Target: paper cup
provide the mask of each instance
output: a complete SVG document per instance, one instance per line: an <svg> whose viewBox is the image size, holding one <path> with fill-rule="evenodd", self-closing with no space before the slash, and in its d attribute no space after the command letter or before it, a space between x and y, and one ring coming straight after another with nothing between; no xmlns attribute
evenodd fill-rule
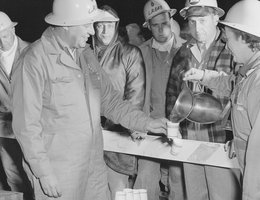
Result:
<svg viewBox="0 0 260 200"><path fill-rule="evenodd" d="M170 138L178 137L179 131L179 123L175 123L168 121L167 122L167 137L172 137Z"/></svg>
<svg viewBox="0 0 260 200"><path fill-rule="evenodd" d="M122 191L117 191L115 195L115 200L126 200L126 193Z"/></svg>
<svg viewBox="0 0 260 200"><path fill-rule="evenodd" d="M141 199L139 200L148 200L147 194L147 190L145 189L139 189Z"/></svg>

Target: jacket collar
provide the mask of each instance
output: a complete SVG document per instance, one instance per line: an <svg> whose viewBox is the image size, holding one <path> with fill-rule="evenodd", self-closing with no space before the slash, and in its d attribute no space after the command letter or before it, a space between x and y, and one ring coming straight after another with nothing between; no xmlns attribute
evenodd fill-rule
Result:
<svg viewBox="0 0 260 200"><path fill-rule="evenodd" d="M84 48L76 50L76 58L74 61L68 50L68 45L61 41L59 37L55 32L55 29L52 27L50 27L46 29L41 38L43 45L46 52L46 53L52 56L57 56L60 62L66 66L69 67L76 69L81 70L80 66L77 64L78 58L83 49Z"/></svg>
<svg viewBox="0 0 260 200"><path fill-rule="evenodd" d="M247 63L240 67L240 68L238 72L242 77L246 77L248 76L257 69L259 68L260 64L260 51L257 52L251 57Z"/></svg>
<svg viewBox="0 0 260 200"><path fill-rule="evenodd" d="M30 45L28 43L22 40L17 36L18 45L17 48L14 59L14 63L16 63L19 57L22 52L26 47L26 46ZM18 66L15 64L14 64L12 68L11 75L12 75L15 70L16 70Z"/></svg>
<svg viewBox="0 0 260 200"><path fill-rule="evenodd" d="M167 51L169 54L171 51L173 46L175 46L175 42L176 43L174 39L175 39L175 37L173 34L170 40L163 44L162 44L158 42L153 38L152 41L152 48L156 49L160 51Z"/></svg>

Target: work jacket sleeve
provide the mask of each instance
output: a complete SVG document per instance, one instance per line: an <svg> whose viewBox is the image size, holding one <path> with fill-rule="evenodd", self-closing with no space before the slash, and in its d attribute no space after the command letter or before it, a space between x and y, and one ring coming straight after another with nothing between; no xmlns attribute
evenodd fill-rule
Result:
<svg viewBox="0 0 260 200"><path fill-rule="evenodd" d="M121 124L123 126L129 129L138 131L142 132L146 132L146 129L147 125L151 120L144 112L140 111L139 107L137 106L132 105L129 101L123 101L120 97L120 96L119 92L114 89L111 82L103 70L101 68L101 111L105 117L111 120L115 123Z"/></svg>
<svg viewBox="0 0 260 200"><path fill-rule="evenodd" d="M260 140L260 136L259 132L260 128L260 92L259 94L260 86L260 79L255 81L251 86L250 91L248 91L247 105L244 105L248 108L247 110L247 114L249 118L250 124L252 125L252 129L250 133L247 145L245 160L245 164L243 180L243 200L256 200L260 198L260 171L259 173L260 165L259 148Z"/></svg>
<svg viewBox="0 0 260 200"><path fill-rule="evenodd" d="M39 61L34 56L30 56L29 59L21 58L18 63L18 68L15 72L12 82L13 100L13 129L16 137L22 149L25 159L29 164L31 169L35 176L39 178L45 176L49 175L53 173L42 138L42 127L40 122L42 109L42 95L44 88L44 80L43 73L39 65Z"/></svg>
<svg viewBox="0 0 260 200"><path fill-rule="evenodd" d="M126 86L124 94L124 98L125 100L129 100L132 104L137 106L140 108L138 109L143 109L144 104L145 86L145 80L144 63L141 54L140 50L131 46L130 47L131 49L125 53L124 63L126 71L126 82L125 86Z"/></svg>
<svg viewBox="0 0 260 200"><path fill-rule="evenodd" d="M211 89L216 94L223 97L229 97L234 87L235 83L235 76L233 75L228 75L223 72L219 72L211 70L205 70L202 82L201 83Z"/></svg>

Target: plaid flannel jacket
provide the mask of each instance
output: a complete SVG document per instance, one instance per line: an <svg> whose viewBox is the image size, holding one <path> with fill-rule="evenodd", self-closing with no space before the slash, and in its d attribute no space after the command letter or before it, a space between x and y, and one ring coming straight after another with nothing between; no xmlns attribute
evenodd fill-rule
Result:
<svg viewBox="0 0 260 200"><path fill-rule="evenodd" d="M191 68L191 63L192 53L190 49L194 43L194 38L183 45L176 54L173 60L172 64L166 92L166 116L169 117L178 96L182 89L183 80L182 79L181 73ZM225 44L226 45L224 36L221 32L218 37L215 41L213 45L209 56L209 60L206 66L203 66L204 69L222 71L226 72L228 74L233 73L235 68L234 66L233 57L230 52L230 51L225 48ZM210 142L214 142L223 143L226 141L226 136L225 127L228 121L230 113L228 113L223 120L217 122L213 124L208 124L206 125L194 123L187 120L184 120L180 125L182 132L183 138L189 139L187 128L198 131L203 128L208 130L208 137ZM205 87L205 92L212 94L220 100L223 106L227 105L228 98L221 97L213 94L211 90Z"/></svg>

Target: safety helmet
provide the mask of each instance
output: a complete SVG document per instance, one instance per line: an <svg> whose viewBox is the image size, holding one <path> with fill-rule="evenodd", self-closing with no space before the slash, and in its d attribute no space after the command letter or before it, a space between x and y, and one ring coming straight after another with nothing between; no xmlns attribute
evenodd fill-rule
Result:
<svg viewBox="0 0 260 200"><path fill-rule="evenodd" d="M217 0L187 0L184 8L180 10L180 15L185 18L186 18L188 10L193 7L210 7L215 9L218 13L219 17L221 17L225 14L224 10L218 7Z"/></svg>
<svg viewBox="0 0 260 200"><path fill-rule="evenodd" d="M105 12L104 13L103 15L99 17L98 21L111 22L118 22L119 20L119 18L117 12L111 7L107 5L104 5L99 9Z"/></svg>
<svg viewBox="0 0 260 200"><path fill-rule="evenodd" d="M74 26L81 25L89 23L92 23L99 20L99 18L103 16L104 12L97 8L97 5L95 0L54 0L52 9L52 13L48 14L45 18L45 21L50 24L60 26Z"/></svg>
<svg viewBox="0 0 260 200"><path fill-rule="evenodd" d="M8 28L13 27L17 25L17 22L12 22L8 16L8 15L3 12L0 11L0 32Z"/></svg>
<svg viewBox="0 0 260 200"><path fill-rule="evenodd" d="M155 16L161 13L165 12L169 12L172 17L176 12L178 10L174 9L170 9L169 5L163 0L150 0L145 4L144 8L144 12L145 24L144 22L143 27L147 27L148 23L149 20L151 19Z"/></svg>
<svg viewBox="0 0 260 200"><path fill-rule="evenodd" d="M104 11L104 13L101 17L100 16L98 20L95 21L98 22L96 21L102 22L115 22L119 21L119 18L115 16L114 16L107 11Z"/></svg>
<svg viewBox="0 0 260 200"><path fill-rule="evenodd" d="M242 31L248 33L257 37L260 37L260 1L256 0L242 0L237 3L230 8L224 20L220 22L220 23L225 25Z"/></svg>

